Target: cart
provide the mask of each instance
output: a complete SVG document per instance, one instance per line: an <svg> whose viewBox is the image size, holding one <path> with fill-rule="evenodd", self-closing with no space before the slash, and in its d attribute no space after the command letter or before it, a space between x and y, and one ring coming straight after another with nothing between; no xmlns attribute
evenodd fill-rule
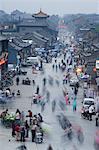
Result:
<svg viewBox="0 0 99 150"><path fill-rule="evenodd" d="M39 130L39 132L36 132L35 141L37 143L42 143L43 141L43 132L42 134Z"/></svg>

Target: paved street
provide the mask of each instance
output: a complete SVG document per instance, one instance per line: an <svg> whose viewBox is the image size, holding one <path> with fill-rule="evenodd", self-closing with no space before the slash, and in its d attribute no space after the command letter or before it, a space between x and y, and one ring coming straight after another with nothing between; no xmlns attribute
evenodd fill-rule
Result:
<svg viewBox="0 0 99 150"><path fill-rule="evenodd" d="M67 90L70 97L73 89L69 86L69 84L63 86L62 79L63 81L63 73L58 69L56 73L55 67L53 71L52 65L51 63L49 64L44 64L44 74L40 73L42 72L37 71L37 74L32 74L32 70L31 67L26 69L28 71L27 75L31 80L35 79L36 83L35 87L33 87L33 84L29 85L22 85L22 79L27 78L24 76L20 76L20 84L18 87L14 81L14 85L10 88L15 91L20 90L21 92L21 96L20 98L16 98L7 106L10 112L15 112L18 107L21 111L23 110L26 115L29 109L33 111L33 115L34 114L41 112L41 107L36 105L36 104L31 105L32 97L32 95L36 92L36 88L38 84L40 88L40 93L43 97L44 90L42 86L42 80L45 76L47 80L46 89L50 91L51 97L50 102L45 105L45 110L41 113L44 118L44 120L47 125L49 129L49 136L47 136L42 144L36 144L31 142L31 134L29 138L29 139L26 140L25 145L26 145L28 150L46 150L49 144L51 144L54 150L94 150L93 144L94 142L94 138L95 132L97 128L95 126L95 122L94 118L92 122L82 119L80 115L81 103L81 102L83 98L83 90L80 86L77 97L77 111L73 113L72 106L72 99L71 101L71 105L68 105L64 111L60 109L59 102L60 101L64 101L63 92L63 90L64 86ZM64 132L61 128L57 120L56 116L62 112L68 117L68 118L74 126L81 126L83 131L84 137L84 143L79 143L76 136L75 134L74 137L71 142L68 138L63 139ZM16 142L14 138L11 137L11 130L5 128L0 125L0 149L7 150L13 150L18 146L22 144L20 142ZM51 101L55 99L56 101L56 111L52 113L52 108ZM49 75L54 78L53 79L53 86L49 85L48 81ZM56 83L56 80L59 80L60 86L59 84L59 88ZM60 62L60 58L58 58L58 62ZM0 111L2 111L2 107L1 106Z"/></svg>

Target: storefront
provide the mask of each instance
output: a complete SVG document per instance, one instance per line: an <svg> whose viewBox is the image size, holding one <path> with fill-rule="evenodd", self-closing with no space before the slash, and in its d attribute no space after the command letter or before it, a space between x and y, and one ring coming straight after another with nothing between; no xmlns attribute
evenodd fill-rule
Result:
<svg viewBox="0 0 99 150"><path fill-rule="evenodd" d="M8 40L4 37L0 36L0 88L1 86L1 80L3 83L3 77L4 75L6 71L7 73L8 67Z"/></svg>

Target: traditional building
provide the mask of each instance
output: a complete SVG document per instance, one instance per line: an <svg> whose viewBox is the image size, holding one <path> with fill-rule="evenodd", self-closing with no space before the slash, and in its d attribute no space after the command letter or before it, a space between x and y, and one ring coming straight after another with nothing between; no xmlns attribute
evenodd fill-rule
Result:
<svg viewBox="0 0 99 150"><path fill-rule="evenodd" d="M24 34L36 32L42 35L44 38L47 37L49 41L49 42L51 46L51 43L55 41L57 36L57 31L56 31L53 29L52 28L48 22L47 19L47 18L50 16L46 14L41 10L37 13L32 15L33 19L29 19L25 20L17 25L17 29L19 33L26 33Z"/></svg>
<svg viewBox="0 0 99 150"><path fill-rule="evenodd" d="M8 63L10 64L19 65L17 64L21 62L18 62L24 60L28 57L26 56L29 56L31 55L31 46L32 44L24 42L23 41L16 38L14 40L13 38L10 42L9 40L8 47Z"/></svg>
<svg viewBox="0 0 99 150"><path fill-rule="evenodd" d="M0 88L1 86L2 76L3 76L6 71L7 73L8 65L8 41L5 37L1 36L0 37Z"/></svg>

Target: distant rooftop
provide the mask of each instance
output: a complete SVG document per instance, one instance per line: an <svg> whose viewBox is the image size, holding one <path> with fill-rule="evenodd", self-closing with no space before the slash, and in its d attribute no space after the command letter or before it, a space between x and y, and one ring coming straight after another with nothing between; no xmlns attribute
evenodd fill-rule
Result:
<svg viewBox="0 0 99 150"><path fill-rule="evenodd" d="M45 13L40 9L41 10L37 13L32 15L33 17L38 18L38 17L45 18L49 17L50 16Z"/></svg>
<svg viewBox="0 0 99 150"><path fill-rule="evenodd" d="M19 46L18 46L15 44L11 42L9 42L9 45L14 48L14 49L18 51L22 50L23 49Z"/></svg>
<svg viewBox="0 0 99 150"><path fill-rule="evenodd" d="M48 24L44 22L40 21L42 22L39 22L34 19L30 20L25 20L17 25L20 27L20 26L25 27L36 27L34 26L39 27L44 26L42 27L48 26Z"/></svg>

